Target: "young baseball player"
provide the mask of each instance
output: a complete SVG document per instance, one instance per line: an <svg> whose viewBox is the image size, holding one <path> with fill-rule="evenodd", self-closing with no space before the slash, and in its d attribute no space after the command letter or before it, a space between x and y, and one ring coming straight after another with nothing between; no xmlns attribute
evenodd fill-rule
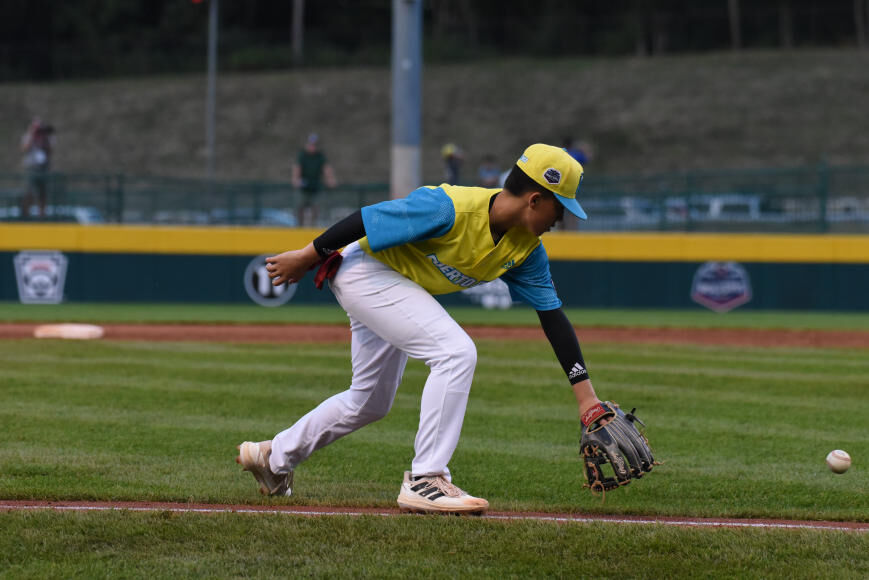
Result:
<svg viewBox="0 0 869 580"><path fill-rule="evenodd" d="M550 275L548 258L539 237L562 219L565 209L583 220L587 217L576 198L584 168L563 149L536 143L524 151L501 189L451 186L421 187L405 197L367 206L328 229L305 248L268 258L266 267L275 285L302 280L307 271L320 264L314 283L329 279L334 296L349 315L351 330L352 381L348 390L331 397L269 441L241 443L237 461L257 479L264 494L291 495L294 469L316 450L388 414L409 356L423 361L431 368L422 395L419 428L414 442L415 456L399 490L398 505L406 512L485 513L488 501L468 494L452 483L448 464L457 446L476 363L476 345L432 295L459 291L499 277L507 283L513 296L535 307L543 329L573 388L581 416L599 415L601 406L590 381L575 332L563 311Z"/></svg>

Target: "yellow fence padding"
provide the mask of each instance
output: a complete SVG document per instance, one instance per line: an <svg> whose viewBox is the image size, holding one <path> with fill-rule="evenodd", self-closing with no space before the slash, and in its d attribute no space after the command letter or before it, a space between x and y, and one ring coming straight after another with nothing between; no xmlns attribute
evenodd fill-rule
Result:
<svg viewBox="0 0 869 580"><path fill-rule="evenodd" d="M727 261L783 263L869 263L869 235L724 234L710 233L571 233L553 232L542 237L551 260L577 261L694 262L712 260ZM101 225L2 224L0 228L0 251L39 250L58 250L63 252L219 255L255 255L301 248L320 233L320 229L288 229L282 228Z"/></svg>

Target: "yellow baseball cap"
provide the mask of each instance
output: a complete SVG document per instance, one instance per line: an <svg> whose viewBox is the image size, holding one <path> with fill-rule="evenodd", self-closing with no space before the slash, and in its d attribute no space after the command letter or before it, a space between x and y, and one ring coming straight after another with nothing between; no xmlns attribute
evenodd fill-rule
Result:
<svg viewBox="0 0 869 580"><path fill-rule="evenodd" d="M527 148L516 163L522 171L537 183L553 193L560 203L570 212L581 219L587 219L587 215L576 199L584 173L583 167L563 148L538 143L532 145Z"/></svg>

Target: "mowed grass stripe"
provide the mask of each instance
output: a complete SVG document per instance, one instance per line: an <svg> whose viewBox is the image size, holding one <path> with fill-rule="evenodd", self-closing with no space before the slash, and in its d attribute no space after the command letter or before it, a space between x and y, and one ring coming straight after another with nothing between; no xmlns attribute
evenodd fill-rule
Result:
<svg viewBox="0 0 869 580"><path fill-rule="evenodd" d="M735 369L762 372L767 368L780 373L782 368L792 368L801 370L800 375L820 370L826 374L849 375L860 372L869 372L869 364L860 359L830 360L822 358L809 360L804 357L786 357L744 358L737 356L720 356L716 357L684 355L679 356L664 354L657 356L653 354L632 356L621 353L609 353L593 349L585 349L585 354L589 368L603 364L608 364L610 368L677 368L686 367L690 369ZM543 350L536 357L528 356L515 358L505 361L499 356L478 355L478 364L497 364L502 368L519 371L530 368L539 368L549 364L556 365L554 355L549 351Z"/></svg>
<svg viewBox="0 0 869 580"><path fill-rule="evenodd" d="M245 373L249 370L247 365L242 364L237 370L232 364L226 369L226 363L208 363L186 361L183 368L190 367L197 372L193 378L183 373L176 374L170 384L155 385L144 381L123 381L118 378L113 368L106 369L101 375L92 374L86 377L71 375L64 376L64 388L76 388L86 383L91 389L100 386L110 389L121 386L127 389L149 390L154 389L171 394L176 404L180 400L176 395L184 393L194 393L198 398L204 392L212 392L216 394L237 392L237 388L230 383L204 384L198 382L209 377L204 377L197 371L219 367L222 375L231 369ZM772 395L759 398L755 386L744 382L717 395L723 402L730 402L738 398L760 404L781 404L811 408L815 403L808 402L803 395L794 395L793 377L789 375L777 375L761 374L759 378L765 380L771 377L786 380L786 391L792 395ZM301 397L305 400L315 401L330 394L335 389L343 388L344 380L321 388L322 382L312 381L300 386L294 386L294 381L281 374L282 384L276 383L272 386L283 395ZM688 390L701 391L704 387L691 386L691 387L669 385L665 386L650 383L633 388L664 395L684 395ZM282 364L274 367L265 367L258 370L282 373L288 370L291 374L306 375L312 374L346 376L347 371L323 372L319 369L301 366L287 369ZM650 371L661 372L656 368L641 367L625 368L620 365L611 375L638 373ZM7 378L28 378L39 387L41 376L32 377L30 373L7 370L3 372ZM499 380L501 384L508 387L519 384L529 388L527 378L520 375ZM423 377L426 371L420 367L415 369L411 366L407 376L409 383ZM148 362L137 360L145 366L164 366L164 361L158 359ZM492 414L510 415L512 411L508 408L494 408ZM839 401L843 404L848 404L850 400L839 393ZM544 414L549 415L555 407L540 409ZM690 374L682 370L668 370L667 373ZM128 371L129 361L122 361L124 366ZM707 372L706 375L714 376L721 373ZM408 404L412 406L416 402L409 399ZM90 359L95 364L102 359ZM245 375L238 377L242 380L248 379ZM692 385L698 384L692 376ZM548 384L537 388L547 388ZM481 389L477 386L474 393ZM623 382L615 384L628 385ZM264 379L268 383L268 375ZM601 365L605 369L608 365ZM478 384L485 384L478 380Z"/></svg>
<svg viewBox="0 0 869 580"><path fill-rule="evenodd" d="M596 344L584 349L589 352L629 362L644 361L655 361L663 364L675 362L715 362L741 364L778 364L789 361L795 365L815 367L821 365L834 371L839 366L854 368L869 368L869 359L864 351L797 349L772 348L747 350L742 347L705 347L679 345L671 349L641 345L606 345ZM259 345L241 344L233 346L219 343L106 341L86 345L90 352L97 351L105 352L114 360L134 364L143 359L139 355L142 351L160 353L159 362L174 359L190 359L193 355L220 353L237 360L237 364L280 364L280 358L302 354L315 361L340 359L349 362L349 344L338 343L333 347L325 348L320 345L291 344L287 345ZM548 344L540 340L539 344L525 342L509 341L477 340L483 362L489 349L506 350L515 347L518 353L508 361L498 358L499 364L514 367L554 360ZM32 342L45 345L45 341L28 340L5 344L0 360L12 363L22 358L17 354L23 347L29 352L27 361L55 360L33 348L22 346ZM77 352L76 345L66 345L74 350L60 350L60 357ZM131 350L135 353L123 359L116 353ZM99 361L98 357L92 356L88 359ZM527 352L534 352L535 356L527 356Z"/></svg>
<svg viewBox="0 0 869 580"><path fill-rule="evenodd" d="M774 578L813 577L857 578L869 574L867 535L813 530L700 529L665 526L591 523L566 525L555 523L407 517L385 518L376 516L311 518L261 514L190 514L134 513L124 511L104 513L0 513L0 529L16 532L0 532L0 567L17 577L69 577L85 573L92 577L139 577L149 575L164 577L282 577L291 569L294 576L331 578L468 577L481 578L590 577L602 574L624 577L671 577L701 572L707 578L757 577Z"/></svg>
<svg viewBox="0 0 869 580"><path fill-rule="evenodd" d="M302 395L309 399L325 396L336 388L343 388L346 381L334 381L325 388L319 389L323 381L312 381L301 386L294 386L292 375L305 376L318 373L321 379L330 376L341 378L349 376L349 370L324 370L319 367L274 364L264 365L258 362L228 363L224 358L217 362L209 362L185 360L183 365L175 364L173 382L164 386L153 385L141 380L123 381L109 358L90 358L89 363L92 369L101 362L109 365L100 375L93 372L85 378L70 374L64 377L64 387L71 388L85 383L91 387L101 386L112 388L122 385L128 389L156 389L174 393L212 391L218 393L233 393L237 389L230 383L217 383L213 386L201 385L201 380L210 378L207 374L203 376L201 371L215 371L221 374L236 374L241 381L247 380L249 371L256 366L259 379L269 383L269 372L280 376L280 381L274 381L274 388L287 395ZM68 364L75 366L82 364L76 360L71 361L59 359L45 355L32 355L28 357L15 357L15 365L25 365L25 370L4 369L3 374L9 379L29 380L39 386L42 376L33 373L27 362L51 362L52 366ZM648 374L671 374L690 375L692 384L696 384L697 373L683 369L622 365L602 365L598 368L612 370L611 376L615 378L633 373ZM792 374L749 371L741 371L736 375L761 380L777 379L787 384L781 388L793 394L795 382L815 380L816 376L796 376ZM131 364L149 367L160 367L169 366L163 358L146 360L138 359L132 360L122 359L117 362L125 373L129 373ZM523 384L528 389L528 376L519 374L498 380L503 384ZM426 372L423 368L410 366L406 379L411 382L422 377ZM733 372L703 367L702 376L733 376ZM862 377L840 377L837 384L862 383ZM756 388L743 382L727 391L733 393L733 388L756 392ZM560 384L560 379L553 378L542 387ZM682 386L677 389L678 394L684 394L686 388L698 388ZM771 398L754 400L760 403L773 403ZM778 402L785 403L789 398L784 392ZM485 368L489 361L483 358L480 369ZM647 388L651 390L657 390L652 382ZM848 402L840 393L839 398L844 403ZM503 369L506 365L498 363L499 368ZM44 373L53 372L44 367ZM193 370L193 375L183 372ZM506 367L514 364L508 361Z"/></svg>
<svg viewBox="0 0 869 580"><path fill-rule="evenodd" d="M241 345L236 349L224 348L217 349L187 348L192 344L209 344L207 343L163 343L163 348L154 348L153 345L161 343L132 343L116 341L83 344L73 343L63 343L29 340L6 344L0 356L0 362L14 363L18 360L30 362L72 362L82 353L88 353L88 362L106 362L130 364L164 364L168 362L182 362L194 363L200 354L207 360L216 360L244 365L265 364L280 365L283 357L290 357L302 354L312 362L330 362L339 357L349 366L349 345L339 345L329 350L320 348L314 351L296 346L279 351L268 345L261 349L252 350L249 345ZM145 349L136 349L130 353L130 344L143 344L152 345ZM39 345L51 344L59 346L50 350L40 349ZM152 353L147 359L142 353Z"/></svg>
<svg viewBox="0 0 869 580"><path fill-rule="evenodd" d="M652 383L638 383L615 381L607 381L606 389L622 393L630 393L630 397L648 399L655 402L678 398L693 400L704 398L710 404L723 404L727 406L741 408L743 404L750 404L758 407L775 406L790 413L797 411L816 416L820 410L829 406L831 392L820 392L813 388L798 390L785 385L780 390L787 394L771 393L753 384L742 384L733 388L710 389L705 386L692 386ZM849 390L846 395L843 388L834 393L836 405L844 409L861 407L865 402L867 394L863 389ZM824 424L823 420L818 424Z"/></svg>
<svg viewBox="0 0 869 580"><path fill-rule="evenodd" d="M660 375L689 375L693 377L719 377L813 383L828 382L833 376L838 383L869 386L869 379L861 371L863 363L841 364L820 363L811 367L818 372L761 370L755 367L735 368L729 364L713 365L708 361L682 358L678 367L665 357L652 364L639 364L635 362L597 363L593 367L596 377L600 372L653 374ZM305 364L292 364L277 362L270 358L269 362L221 360L213 362L187 359L182 362L172 357L145 360L141 358L115 359L111 357L88 358L88 364L97 367L101 364L113 376L145 372L170 366L179 373L220 374L270 373L284 377L291 375L318 375L324 378L345 376L348 385L352 374L349 363L336 352L336 356L318 363L307 358ZM10 379L28 377L39 378L31 369L37 363L67 369L72 372L78 370L82 364L80 360L53 357L45 354L35 354L1 360L5 367L0 373ZM512 371L515 381L538 374L530 369L541 365L541 359L499 361L495 359L483 357L479 360L480 366L497 364L500 369ZM341 364L325 364L326 360L333 360L342 358ZM554 362L543 359L545 365L557 369ZM69 375L66 380L75 384L75 375ZM551 372L544 380L556 380ZM767 361L764 366L773 366L773 361ZM25 369L17 373L15 367Z"/></svg>
<svg viewBox="0 0 869 580"><path fill-rule="evenodd" d="M689 345L682 345L663 353L660 345L650 348L633 345L594 344L586 350L616 359L637 360L663 360L675 362L689 360L745 364L776 364L789 363L801 366L807 365L807 361L813 365L820 362L829 366L837 365L869 369L869 352L852 349L811 349L772 347L748 350L743 347L729 346L706 347Z"/></svg>
<svg viewBox="0 0 869 580"><path fill-rule="evenodd" d="M809 372L820 367L826 372L837 372L843 367L842 373L847 374L852 369L869 369L869 351L837 349L817 350L793 348L768 348L747 350L743 347L679 345L592 344L581 346L588 361L593 361L597 355L611 363L626 364L649 363L665 365L690 363L696 366L708 365L714 367L726 368L731 367L760 368L771 365L782 367L789 364ZM480 353L479 360L486 361L490 353L501 364L517 367L536 365L555 360L548 342L541 341L537 343L477 341ZM500 353L514 347L516 351L509 361L504 361Z"/></svg>

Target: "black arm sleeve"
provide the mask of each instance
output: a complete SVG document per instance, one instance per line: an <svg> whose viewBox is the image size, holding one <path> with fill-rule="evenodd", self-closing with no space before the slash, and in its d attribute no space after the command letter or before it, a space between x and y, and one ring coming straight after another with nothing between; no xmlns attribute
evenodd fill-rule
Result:
<svg viewBox="0 0 869 580"><path fill-rule="evenodd" d="M574 328L560 307L559 308L554 310L542 311L537 311L542 328L567 376L572 385L589 378L578 340Z"/></svg>
<svg viewBox="0 0 869 580"><path fill-rule="evenodd" d="M362 238L366 236L361 210L357 211L330 227L313 241L314 247L321 258L325 259L334 252L352 242Z"/></svg>

